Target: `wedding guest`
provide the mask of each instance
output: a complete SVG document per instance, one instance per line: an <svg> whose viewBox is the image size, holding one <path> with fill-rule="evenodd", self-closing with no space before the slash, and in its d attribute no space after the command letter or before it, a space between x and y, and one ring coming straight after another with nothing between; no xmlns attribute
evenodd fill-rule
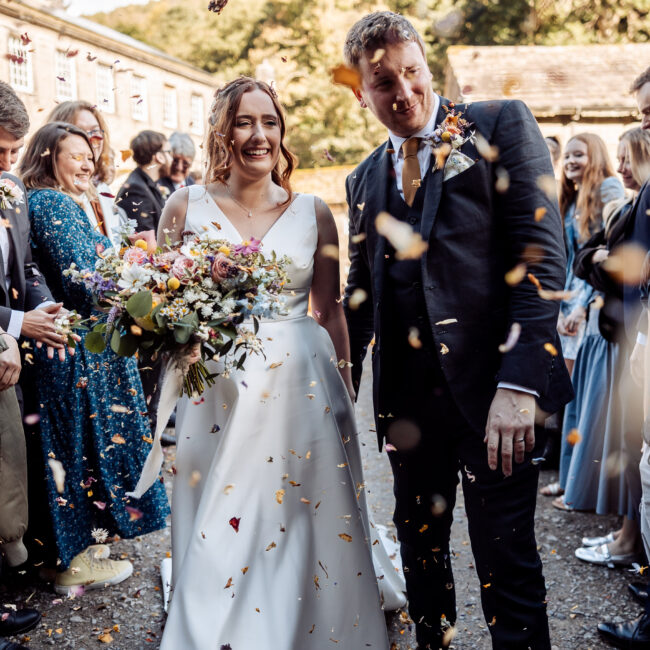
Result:
<svg viewBox="0 0 650 650"><path fill-rule="evenodd" d="M640 515L640 526L647 557L650 557L650 419L647 408L650 386L648 348L646 340L648 328L648 316L646 315L637 322L637 326L645 321L645 327L631 358L633 365L633 376L641 375L644 393L643 451L639 466L642 491ZM602 622L598 624L598 631L604 638L614 645L635 650L650 648L650 600L647 589L638 589L639 585L633 583L630 588L634 596L642 602L645 611L638 618L620 623L610 622ZM647 217L650 212L650 179L646 178L631 209L625 240L634 242L640 245L646 250L650 250L650 221ZM631 89L642 117L642 128L646 131L650 130L650 66L634 80ZM633 318L640 292L627 291L624 297L624 314L626 330L632 329ZM644 288L646 296L645 303L647 308L648 281L647 274L648 265L646 259ZM637 365L641 360L641 368Z"/></svg>
<svg viewBox="0 0 650 650"><path fill-rule="evenodd" d="M2 451L0 458L0 553L0 565L5 561L10 567L19 566L27 560L27 552L22 539L26 529L28 517L27 498L27 469L25 443L20 411L15 390L21 368L20 354L16 340L0 327L0 447ZM36 626L41 619L41 615L37 610L26 608L16 610L1 604L0 609L0 636L11 636L24 633ZM22 646L0 640L0 650L16 650Z"/></svg>
<svg viewBox="0 0 650 650"><path fill-rule="evenodd" d="M623 373L627 364L627 346L619 344L621 331L623 289L608 272L605 264L610 252L621 242L628 220L633 199L650 172L650 133L638 128L627 131L621 136L617 152L618 170L626 189L631 192L628 198L607 204L604 209L605 228L593 236L577 253L574 269L577 276L587 281L604 296L603 307L596 310L592 302L585 339L577 357L574 375L577 399L567 407L567 429L575 427L580 433L574 448L564 498L567 506L582 510L595 510L597 514L623 514L623 527L606 535L583 538L583 546L575 551L579 559L596 564L626 565L639 560L641 544L638 522L639 494L634 495L627 486L625 462L629 456L625 446L619 389L624 380ZM597 320L599 331L594 327Z"/></svg>
<svg viewBox="0 0 650 650"><path fill-rule="evenodd" d="M560 141L558 137L554 136L548 136L544 138L550 154L553 166L554 172L557 178L560 168L560 161L562 153L562 149Z"/></svg>
<svg viewBox="0 0 650 650"><path fill-rule="evenodd" d="M172 151L168 142L163 134L145 129L131 140L130 146L133 157L138 166L128 177L117 194L117 202L125 211L128 218L137 221L136 232L151 230L156 231L165 201L159 182L161 178L169 175L172 162ZM139 357L140 376L147 404L151 430L155 431L157 410L160 392L159 382L162 370L162 358L144 354ZM162 442L166 445L174 444L174 438L165 435Z"/></svg>
<svg viewBox="0 0 650 650"><path fill-rule="evenodd" d="M166 198L176 190L180 188L196 183L190 174L190 171L196 152L195 146L191 138L188 134L180 132L173 132L169 139L169 145L171 149L173 159L170 169L169 175L161 177L158 182L159 187L163 188L163 194Z"/></svg>
<svg viewBox="0 0 650 650"><path fill-rule="evenodd" d="M136 135L130 142L133 158L137 165L136 169L132 171L118 192L116 202L125 212L128 219L133 219L137 222L136 231L142 231L151 230L156 231L165 200L158 184L161 178L169 175L172 162L172 153L169 143L163 134L149 130L145 130Z"/></svg>
<svg viewBox="0 0 650 650"><path fill-rule="evenodd" d="M605 203L624 196L623 187L615 176L604 142L596 134L584 133L571 137L565 148L559 200L561 214L563 218L567 263L565 290L571 296L561 301L558 327L567 369L571 374L585 332L587 309L594 296L594 289L587 283L574 275L573 264L576 253L589 237L603 227L602 208ZM557 496L552 505L565 510L565 504L561 496L564 491L572 447L566 440L567 431L563 430L560 457L560 474L559 481L546 486L540 492L546 496Z"/></svg>
<svg viewBox="0 0 650 650"><path fill-rule="evenodd" d="M129 538L164 527L168 508L163 485L159 483L132 509L124 495L134 486L149 448L150 431L145 418L146 406L135 360L115 355L110 348L100 354L90 353L81 342L74 355L54 364L41 349L34 352L34 363L39 375L38 390L42 464L47 467L47 487L50 499L50 514L57 559L56 591L62 594L81 587L92 589L120 582L131 575L133 567L129 561L108 560L109 548L92 544L113 535ZM68 123L54 122L45 125L33 135L20 165L20 171L29 195L29 212L33 242L41 267L54 295L85 318L103 318L94 308L94 296L82 285L71 281L64 273L73 263L79 268L93 268L103 248L111 245L106 234L93 228L81 204L81 196L89 189L95 169L92 145L85 131ZM58 462L65 471L65 481L57 469Z"/></svg>
<svg viewBox="0 0 650 650"><path fill-rule="evenodd" d="M124 213L115 203L113 194L110 187L110 140L107 125L101 113L97 107L89 102L82 100L61 102L52 111L48 117L48 122L57 121L71 123L85 131L91 143L96 162L96 167L93 182L86 193L82 196L84 209L92 225L97 226L98 221L104 221L106 233L114 244L119 244L119 239L116 231L124 219Z"/></svg>

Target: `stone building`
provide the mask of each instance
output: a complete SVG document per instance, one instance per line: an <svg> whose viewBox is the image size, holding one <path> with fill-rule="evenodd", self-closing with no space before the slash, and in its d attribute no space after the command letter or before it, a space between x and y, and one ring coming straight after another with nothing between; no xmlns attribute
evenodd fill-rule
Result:
<svg viewBox="0 0 650 650"><path fill-rule="evenodd" d="M582 45L564 46L452 46L447 50L448 64L446 73L444 95L455 101L469 102L490 99L514 98L523 100L534 114L544 135L558 137L563 145L576 133L587 131L595 133L603 138L614 161L618 138L625 129L639 124L640 119L634 97L628 92L632 81L647 67L650 60L650 43L636 44Z"/></svg>
<svg viewBox="0 0 650 650"><path fill-rule="evenodd" d="M10 83L25 103L36 129L55 105L64 100L84 99L98 106L106 118L113 148L117 150L126 149L131 138L139 131L150 128L168 134L176 130L185 131L192 136L198 148L202 141L206 116L216 84L213 77L202 70L116 31L88 20L68 15L56 0L1 0L0 8L0 78ZM132 161L127 161L125 168L133 165Z"/></svg>

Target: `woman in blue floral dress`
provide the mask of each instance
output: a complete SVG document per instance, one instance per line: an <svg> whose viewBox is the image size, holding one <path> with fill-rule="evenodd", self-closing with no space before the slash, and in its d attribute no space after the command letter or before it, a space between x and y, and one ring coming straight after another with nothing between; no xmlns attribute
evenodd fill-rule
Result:
<svg viewBox="0 0 650 650"><path fill-rule="evenodd" d="M135 359L116 356L109 347L100 355L85 350L82 339L75 352L63 361L49 358L44 348L34 350L40 412L40 443L47 485L48 505L59 564L54 589L62 594L82 585L87 589L120 582L131 574L133 568L129 561L110 561L108 546L92 546L109 535L129 538L166 527L168 504L163 484L159 483L135 504L124 495L135 486L151 443L146 405ZM101 219L92 224L80 204L80 197L88 188L94 169L93 153L85 132L69 124L57 122L44 125L32 138L21 163L21 174L28 191L33 246L42 272L56 299L85 318L102 318L94 308L93 297L82 284L72 282L63 272L73 264L80 268L92 268L103 249L111 246ZM58 470L61 466L66 472L62 486Z"/></svg>

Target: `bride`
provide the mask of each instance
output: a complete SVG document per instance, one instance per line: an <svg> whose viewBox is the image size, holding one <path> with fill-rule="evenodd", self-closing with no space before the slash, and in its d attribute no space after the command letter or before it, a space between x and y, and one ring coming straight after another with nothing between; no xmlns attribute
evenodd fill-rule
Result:
<svg viewBox="0 0 650 650"><path fill-rule="evenodd" d="M388 649L388 641L370 543L376 537L368 522L356 425L351 400L353 393L349 366L338 361L349 359L347 332L341 304L338 261L318 251L339 244L332 214L323 201L311 195L292 193L289 180L295 160L284 144L285 122L274 90L265 83L242 77L217 91L209 120L207 184L180 189L168 200L159 225L158 240L180 241L182 231L207 232L234 241L261 242L263 252L289 256L286 315L274 320L262 320L258 334L264 343L264 355L249 355L244 370L218 377L214 386L198 399L184 397L178 404L176 473L172 499L172 598L161 646L164 650L222 648L237 650L320 650L327 647ZM378 542L373 543L383 596L404 605L401 581Z"/></svg>

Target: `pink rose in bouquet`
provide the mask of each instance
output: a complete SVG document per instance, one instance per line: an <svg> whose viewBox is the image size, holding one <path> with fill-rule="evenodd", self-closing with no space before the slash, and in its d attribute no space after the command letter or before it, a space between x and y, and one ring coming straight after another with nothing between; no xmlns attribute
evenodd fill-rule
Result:
<svg viewBox="0 0 650 650"><path fill-rule="evenodd" d="M157 267L162 268L167 270L171 269L174 263L181 255L178 251L169 251L156 255L153 259L153 264Z"/></svg>
<svg viewBox="0 0 650 650"><path fill-rule="evenodd" d="M211 270L211 276L214 282L219 283L226 279L234 276L237 272L237 267L224 253L218 253L215 258Z"/></svg>
<svg viewBox="0 0 650 650"><path fill-rule="evenodd" d="M127 264L135 264L140 265L147 261L148 257L147 253L142 249L134 246L129 248L124 252L123 259Z"/></svg>
<svg viewBox="0 0 650 650"><path fill-rule="evenodd" d="M197 264L191 259L183 255L179 255L174 261L171 268L171 274L179 280L186 280L193 277L197 269Z"/></svg>
<svg viewBox="0 0 650 650"><path fill-rule="evenodd" d="M154 253L158 247L156 239L156 235L154 230L143 231L134 233L128 236L129 241L134 244L139 240L143 240L146 244L146 252L150 254Z"/></svg>

